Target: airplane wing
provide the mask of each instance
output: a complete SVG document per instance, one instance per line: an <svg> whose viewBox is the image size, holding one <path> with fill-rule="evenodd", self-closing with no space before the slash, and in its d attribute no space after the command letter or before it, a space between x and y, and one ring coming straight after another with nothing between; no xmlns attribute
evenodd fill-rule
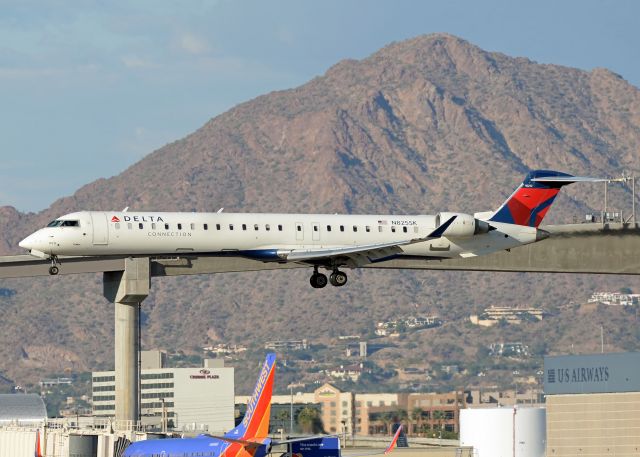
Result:
<svg viewBox="0 0 640 457"><path fill-rule="evenodd" d="M338 437L338 435L313 435L311 436L307 436L289 439L285 440L277 441L272 441L272 446L282 445L287 444L299 442L309 441L323 438L332 437Z"/></svg>
<svg viewBox="0 0 640 457"><path fill-rule="evenodd" d="M285 255L286 262L311 262L326 259L333 259L342 257L349 259L358 266L364 265L403 252L401 246L408 245L440 238L457 217L454 215L425 237L382 243L333 248L305 249L293 250Z"/></svg>

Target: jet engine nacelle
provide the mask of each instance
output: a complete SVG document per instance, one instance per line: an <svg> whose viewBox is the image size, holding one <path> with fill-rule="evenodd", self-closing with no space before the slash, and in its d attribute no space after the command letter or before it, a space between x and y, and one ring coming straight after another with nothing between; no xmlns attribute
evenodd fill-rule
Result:
<svg viewBox="0 0 640 457"><path fill-rule="evenodd" d="M472 215L461 213L441 212L436 215L436 228L454 216L456 216L456 218L443 234L443 236L460 237L467 237L479 234L488 233L492 228L487 222L474 218Z"/></svg>

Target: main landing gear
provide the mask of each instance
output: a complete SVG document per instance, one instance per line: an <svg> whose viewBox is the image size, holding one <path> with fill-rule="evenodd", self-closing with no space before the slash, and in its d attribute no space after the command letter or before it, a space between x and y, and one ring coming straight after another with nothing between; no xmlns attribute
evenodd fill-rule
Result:
<svg viewBox="0 0 640 457"><path fill-rule="evenodd" d="M340 287L346 284L347 280L347 274L337 269L338 268L334 269L330 276L328 281L326 275L318 272L318 266L314 266L314 272L310 278L310 283L313 288L322 288L326 286L329 281L333 286Z"/></svg>

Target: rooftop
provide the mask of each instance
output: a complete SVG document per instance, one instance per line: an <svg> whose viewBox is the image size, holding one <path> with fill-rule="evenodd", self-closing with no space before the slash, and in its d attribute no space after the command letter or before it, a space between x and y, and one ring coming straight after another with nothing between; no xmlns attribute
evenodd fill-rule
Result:
<svg viewBox="0 0 640 457"><path fill-rule="evenodd" d="M41 397L36 394L0 394L0 423L7 422L33 422L44 421L47 416L46 407Z"/></svg>

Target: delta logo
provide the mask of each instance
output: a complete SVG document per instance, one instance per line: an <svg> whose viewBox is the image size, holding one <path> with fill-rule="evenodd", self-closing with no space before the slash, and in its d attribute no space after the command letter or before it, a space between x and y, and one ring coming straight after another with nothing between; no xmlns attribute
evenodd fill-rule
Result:
<svg viewBox="0 0 640 457"><path fill-rule="evenodd" d="M123 216L123 220L126 222L164 222L164 219L160 216L139 216ZM111 222L121 222L121 219L114 215L111 219Z"/></svg>

